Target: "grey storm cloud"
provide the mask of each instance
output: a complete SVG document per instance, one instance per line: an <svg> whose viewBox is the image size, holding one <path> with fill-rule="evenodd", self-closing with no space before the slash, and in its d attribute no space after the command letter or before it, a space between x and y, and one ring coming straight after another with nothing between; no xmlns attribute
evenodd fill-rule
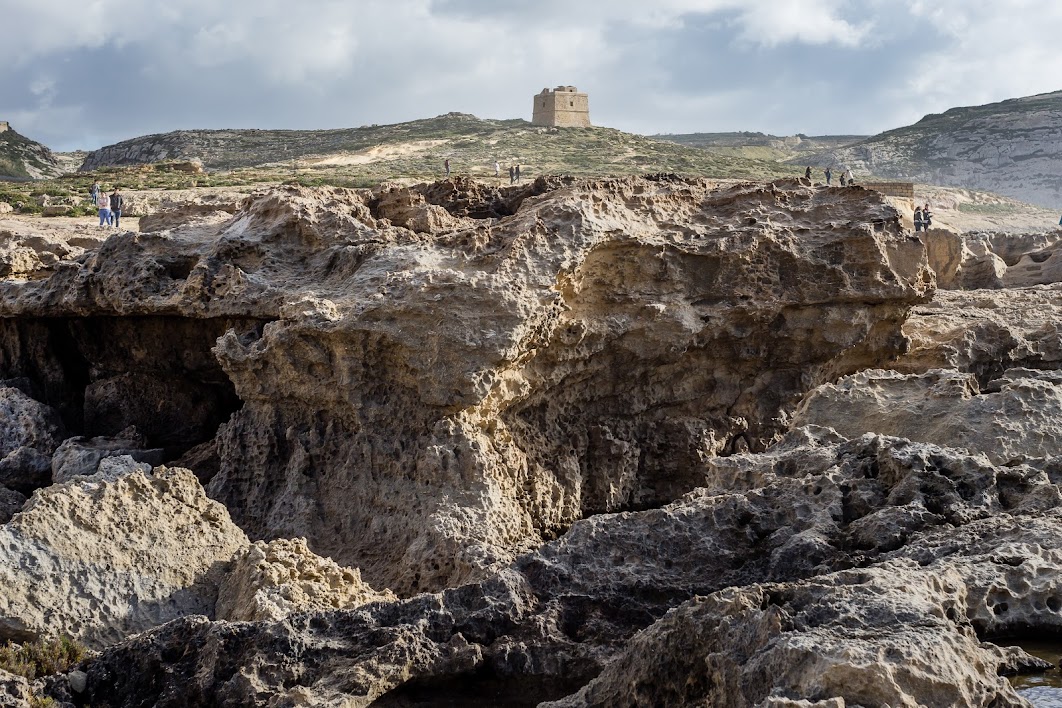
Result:
<svg viewBox="0 0 1062 708"><path fill-rule="evenodd" d="M1062 65L1052 31L1062 25L1062 5L1052 0L686 0L512 0L305 0L297 4L275 0L167 0L3 0L0 9L5 41L0 46L0 120L10 120L19 131L58 149L90 148L143 134L186 128L255 127L316 128L397 122L457 111L495 118L529 117L531 96L546 85L573 84L590 93L593 122L639 133L756 130L779 134L874 133L947 108L1054 90Z"/></svg>

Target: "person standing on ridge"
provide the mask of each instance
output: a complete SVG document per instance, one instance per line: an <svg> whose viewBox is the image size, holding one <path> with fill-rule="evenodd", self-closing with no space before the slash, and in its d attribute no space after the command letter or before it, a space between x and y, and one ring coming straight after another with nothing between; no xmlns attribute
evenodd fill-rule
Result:
<svg viewBox="0 0 1062 708"><path fill-rule="evenodd" d="M827 186L830 186L832 177L832 171L830 167L828 167L824 170L824 174Z"/></svg>
<svg viewBox="0 0 1062 708"><path fill-rule="evenodd" d="M922 230L923 223L921 207L916 206L914 212L914 224L915 232L918 232Z"/></svg>
<svg viewBox="0 0 1062 708"><path fill-rule="evenodd" d="M804 178L810 181L812 177L812 168L809 166L806 167Z"/></svg>
<svg viewBox="0 0 1062 708"><path fill-rule="evenodd" d="M509 170L510 185L513 185L515 182L515 167L512 165L510 165Z"/></svg>
<svg viewBox="0 0 1062 708"><path fill-rule="evenodd" d="M930 228L932 220L932 216L928 202L923 207L922 213L923 225L923 231L928 231Z"/></svg>
<svg viewBox="0 0 1062 708"><path fill-rule="evenodd" d="M449 178L451 173L450 162L448 158L444 160L445 177Z"/></svg>
<svg viewBox="0 0 1062 708"><path fill-rule="evenodd" d="M518 184L520 181L520 165L518 162L515 166L515 179Z"/></svg>
<svg viewBox="0 0 1062 708"><path fill-rule="evenodd" d="M93 203L96 204L100 191L100 187L98 181L94 181L89 191L90 197Z"/></svg>
<svg viewBox="0 0 1062 708"><path fill-rule="evenodd" d="M110 202L109 197L102 190L98 190L95 202L100 220L99 229L109 225L111 221Z"/></svg>
<svg viewBox="0 0 1062 708"><path fill-rule="evenodd" d="M496 160L494 162L494 170L495 176L496 178L500 177L500 166L499 162Z"/></svg>
<svg viewBox="0 0 1062 708"><path fill-rule="evenodd" d="M853 174L849 166L845 170L842 176L842 178L847 180L848 185L850 186L854 183Z"/></svg>
<svg viewBox="0 0 1062 708"><path fill-rule="evenodd" d="M840 181L840 185L841 187L845 187L847 185L845 172L842 172L839 179Z"/></svg>
<svg viewBox="0 0 1062 708"><path fill-rule="evenodd" d="M120 194L119 187L116 186L109 198L109 206L114 226L117 230L118 228L124 202L123 196Z"/></svg>

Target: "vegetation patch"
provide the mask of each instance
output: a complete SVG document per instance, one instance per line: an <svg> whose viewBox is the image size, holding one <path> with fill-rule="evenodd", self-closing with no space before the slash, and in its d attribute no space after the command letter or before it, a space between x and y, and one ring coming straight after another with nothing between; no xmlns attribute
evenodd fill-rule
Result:
<svg viewBox="0 0 1062 708"><path fill-rule="evenodd" d="M88 651L85 646L71 639L65 637L58 639L39 640L19 645L10 642L0 647L0 669L26 678L31 681L40 677L66 672L87 657Z"/></svg>

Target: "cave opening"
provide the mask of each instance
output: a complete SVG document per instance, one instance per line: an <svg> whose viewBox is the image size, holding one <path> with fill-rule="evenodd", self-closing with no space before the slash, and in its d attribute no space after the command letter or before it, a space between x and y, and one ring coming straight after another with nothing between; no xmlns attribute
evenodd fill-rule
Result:
<svg viewBox="0 0 1062 708"><path fill-rule="evenodd" d="M136 437L144 447L154 450L158 461L171 462L213 439L219 427L243 406L234 386L211 351L219 337L232 328L243 338L258 339L267 320L244 318L195 319L177 316L0 318L0 379L57 411L69 436L115 438L135 427Z"/></svg>

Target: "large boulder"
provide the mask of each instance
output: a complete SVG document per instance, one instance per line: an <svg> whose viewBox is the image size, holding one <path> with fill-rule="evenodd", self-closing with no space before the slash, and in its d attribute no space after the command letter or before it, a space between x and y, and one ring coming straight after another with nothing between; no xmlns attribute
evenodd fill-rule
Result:
<svg viewBox="0 0 1062 708"><path fill-rule="evenodd" d="M0 485L28 494L34 490L50 483L50 458L65 436L65 428L58 414L54 409L31 398L18 388L5 386L0 388Z"/></svg>
<svg viewBox="0 0 1062 708"><path fill-rule="evenodd" d="M871 432L983 453L996 464L1020 462L1026 459L1062 456L1062 372L1011 369L1001 378L990 382L983 391L973 375L950 370L932 370L924 374L903 374L886 370L866 370L819 387L808 394L793 416L794 424L833 428L846 437L856 437Z"/></svg>
<svg viewBox="0 0 1062 708"><path fill-rule="evenodd" d="M951 369L974 374L982 386L999 377L1009 368L1062 369L1062 283L1028 288L988 291L936 291L932 302L916 306L902 328L910 340L909 351L886 367L906 373L925 373L933 369Z"/></svg>
<svg viewBox="0 0 1062 708"><path fill-rule="evenodd" d="M155 448L145 448L146 440L135 428L131 427L121 431L116 437L107 437L99 436L91 438L76 436L65 440L56 450L50 462L51 481L56 484L64 483L78 476L92 475L96 473L102 460L113 457L127 457L137 462L146 463L149 467L163 463L163 450Z"/></svg>
<svg viewBox="0 0 1062 708"><path fill-rule="evenodd" d="M212 615L220 584L236 553L249 543L221 505L208 499L192 473L178 468L144 471L128 458L111 458L97 476L83 477L36 492L19 515L0 528L0 638L21 640L63 634L96 648L184 615Z"/></svg>
<svg viewBox="0 0 1062 708"><path fill-rule="evenodd" d="M275 621L283 619L293 612L324 611L334 609L351 609L370 602L394 602L397 598L391 591L377 592L363 582L357 569L341 567L332 560L318 556L310 551L304 539L279 539L266 543L257 541L238 555L232 569L221 585L216 610L217 619L236 621Z"/></svg>

